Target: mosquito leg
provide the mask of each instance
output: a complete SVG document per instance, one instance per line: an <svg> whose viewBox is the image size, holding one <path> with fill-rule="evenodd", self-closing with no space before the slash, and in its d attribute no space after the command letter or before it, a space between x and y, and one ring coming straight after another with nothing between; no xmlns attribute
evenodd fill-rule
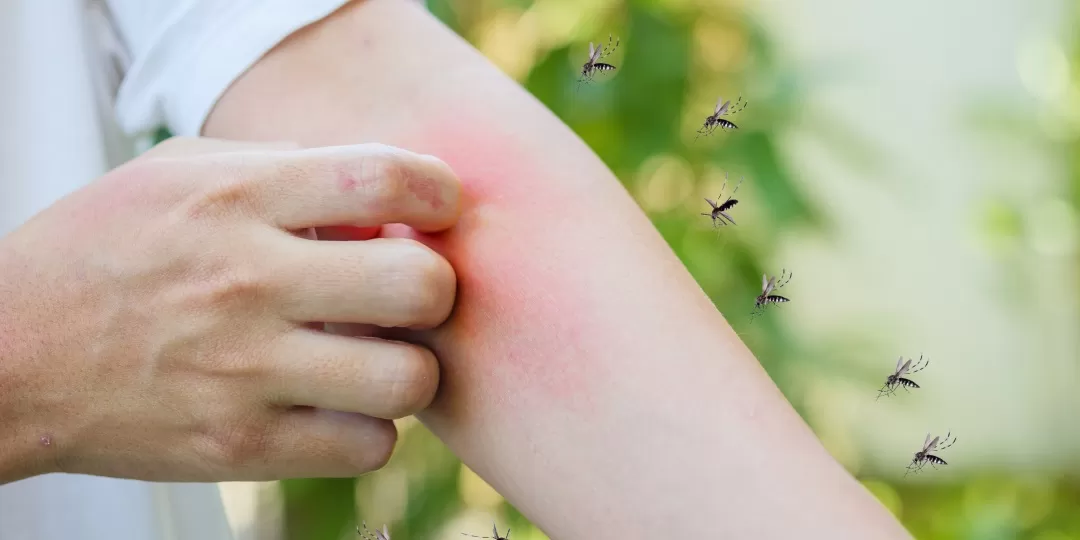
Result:
<svg viewBox="0 0 1080 540"><path fill-rule="evenodd" d="M782 281L777 283L775 289L782 288L791 278L792 274L787 273L786 269L782 269L782 273L781 277ZM786 280L784 277L786 274Z"/></svg>
<svg viewBox="0 0 1080 540"><path fill-rule="evenodd" d="M947 444L942 446L937 449L937 451L941 452L940 451L950 447L956 442L956 438L953 438L953 440Z"/></svg>
<svg viewBox="0 0 1080 540"><path fill-rule="evenodd" d="M736 193L744 179L744 177L741 177L739 182L731 194L729 194L729 199L734 196L735 192Z"/></svg>
<svg viewBox="0 0 1080 540"><path fill-rule="evenodd" d="M729 112L728 111L727 115L732 116L734 115L746 107L746 102L740 96ZM739 106L741 102L741 107Z"/></svg>
<svg viewBox="0 0 1080 540"><path fill-rule="evenodd" d="M609 39L608 46L605 50L601 55L601 58L605 57L611 54L615 48L618 48L621 38L617 38L614 46L611 45L612 36L609 33Z"/></svg>

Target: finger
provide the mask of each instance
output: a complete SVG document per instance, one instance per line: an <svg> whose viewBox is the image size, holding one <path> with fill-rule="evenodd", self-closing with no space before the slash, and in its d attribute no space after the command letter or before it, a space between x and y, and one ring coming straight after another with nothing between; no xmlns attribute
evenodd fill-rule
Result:
<svg viewBox="0 0 1080 540"><path fill-rule="evenodd" d="M240 181L225 182L209 194L208 207L221 207L221 202L241 202L261 213L261 218L287 230L334 226L374 227L388 223L403 223L425 232L441 231L453 225L460 211L461 188L458 178L446 164L435 158L380 144L362 144L291 151L254 153L249 155L231 154L231 164L239 170Z"/></svg>
<svg viewBox="0 0 1080 540"><path fill-rule="evenodd" d="M354 338L298 328L281 337L275 344L268 360L277 383L271 387L270 401L280 405L302 405L363 414L379 418L392 419L408 416L426 408L434 397L439 382L439 368L433 353L421 346L373 338Z"/></svg>
<svg viewBox="0 0 1080 540"><path fill-rule="evenodd" d="M152 158L179 157L231 152L272 151L300 150L301 146L297 143L288 141L264 142L234 141L202 137L189 137L177 136L164 140L144 153L139 157Z"/></svg>
<svg viewBox="0 0 1080 540"><path fill-rule="evenodd" d="M273 464L272 480L284 477L295 478L353 477L382 468L389 459L396 443L397 433L393 422L353 413L307 408L295 408L283 412L268 435L269 443L266 463Z"/></svg>
<svg viewBox="0 0 1080 540"><path fill-rule="evenodd" d="M456 289L456 276L453 269L445 259L427 246L410 239L376 239L360 242L311 242L284 236L279 256L272 258L275 267L269 272L279 285L274 287L274 298L281 316L292 321L318 321L338 323L362 323L388 327L430 328L442 324L452 311Z"/></svg>

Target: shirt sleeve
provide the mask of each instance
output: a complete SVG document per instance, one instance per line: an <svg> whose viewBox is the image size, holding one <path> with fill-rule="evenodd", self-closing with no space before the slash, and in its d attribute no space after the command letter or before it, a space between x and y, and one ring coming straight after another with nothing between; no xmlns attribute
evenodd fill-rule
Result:
<svg viewBox="0 0 1080 540"><path fill-rule="evenodd" d="M197 136L211 109L233 81L290 34L333 13L350 0L106 0L110 22L123 44L128 62L116 93L114 107L117 120L123 130L130 134L144 133L164 125L175 135Z"/></svg>

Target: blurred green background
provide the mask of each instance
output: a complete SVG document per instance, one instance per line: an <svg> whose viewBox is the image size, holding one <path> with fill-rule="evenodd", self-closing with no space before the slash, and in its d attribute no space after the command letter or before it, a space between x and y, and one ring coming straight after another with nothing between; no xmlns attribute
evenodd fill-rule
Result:
<svg viewBox="0 0 1080 540"><path fill-rule="evenodd" d="M1012 42L989 21L978 36L974 27L934 30L934 12L887 50L874 47L892 36L872 36L874 23L890 18L889 9L919 11L916 6L858 8L855 3L829 0L792 12L793 1L766 2L760 11L733 0L439 0L428 3L435 14L523 84L575 130L618 175L698 281L828 447L919 539L1080 539L1080 487L1076 416L1078 295L1076 213L1080 200L1080 88L1075 84L1080 48L1070 35L1044 35L1034 22ZM398 451L386 469L355 480L300 480L268 484L224 484L222 489L241 538L324 540L355 537L354 523L389 524L394 540L421 540L490 534L492 519L519 540L547 538L461 463L415 420L401 421ZM917 393L874 402L877 388L898 355L915 356L926 351L933 359ZM944 455L950 467L903 479L904 467L928 430L957 433L959 444ZM748 317L763 272L778 274L783 266L794 270L789 303L750 325ZM734 227L711 231L702 197L716 198L725 174L742 179ZM590 41L606 43L609 33L622 39L610 60L619 69L580 89L575 82ZM741 129L694 140L695 133L719 96L747 99L749 106L733 119ZM1002 9L987 9L978 8L1006 22L1024 2L1000 2ZM1042 14L1043 27L1075 21L1077 13L1062 3L1065 18ZM997 50L947 48L998 38ZM928 79L890 81L907 70ZM943 46L949 62L926 62ZM969 342L1002 352L990 359ZM925 42L944 35L944 45Z"/></svg>

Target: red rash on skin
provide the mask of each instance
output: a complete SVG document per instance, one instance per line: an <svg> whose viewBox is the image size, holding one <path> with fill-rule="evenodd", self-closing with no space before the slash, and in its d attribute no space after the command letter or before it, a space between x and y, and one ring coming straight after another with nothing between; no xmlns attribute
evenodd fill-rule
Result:
<svg viewBox="0 0 1080 540"><path fill-rule="evenodd" d="M338 187L343 192L347 192L354 191L358 185L357 180L352 175L345 171L340 171L338 177Z"/></svg>
<svg viewBox="0 0 1080 540"><path fill-rule="evenodd" d="M589 361L582 338L591 326L582 314L590 312L579 304L590 295L575 271L560 266L559 237L550 227L566 227L566 220L554 219L571 206L552 189L528 189L541 181L529 178L530 171L544 168L532 166L509 138L484 132L479 122L447 122L441 125L428 125L421 139L398 144L408 149L433 155L447 162L463 182L463 213L458 225L444 234L421 234L401 226L383 227L383 236L417 238L445 256L454 267L458 277L457 301L450 321L431 333L434 350L444 363L453 366L443 384L438 401L446 394L458 400L463 392L513 406L523 400L503 400L509 391L520 397L524 392L550 406L567 406L578 410L592 408L592 388L602 379L598 363ZM468 390L455 388L465 380L472 385ZM550 228L545 232L536 232L546 221Z"/></svg>

